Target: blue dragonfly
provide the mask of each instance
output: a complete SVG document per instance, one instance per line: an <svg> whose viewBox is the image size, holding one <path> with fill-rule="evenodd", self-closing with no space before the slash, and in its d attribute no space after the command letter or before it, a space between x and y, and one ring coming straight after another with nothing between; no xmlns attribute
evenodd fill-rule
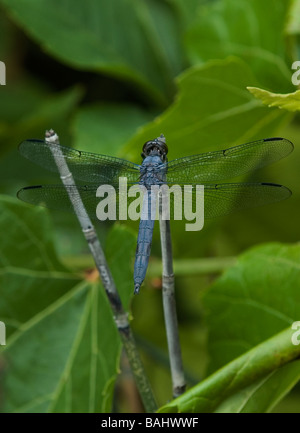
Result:
<svg viewBox="0 0 300 433"><path fill-rule="evenodd" d="M65 186L61 185L41 185L22 188L18 193L18 197L25 202L50 208L74 211L68 193L73 189L78 190L87 211L91 217L95 219L96 211L99 200L96 195L99 185L110 185L114 187L118 197L121 193L119 187L119 177L126 178L128 187L135 185L143 185L147 191L146 199L149 205L147 218L140 219L134 270L134 292L138 293L146 275L151 247L154 224L154 219L150 216L151 200L150 188L154 185L186 185L191 185L192 195L198 185L204 185L204 214L206 219L226 215L235 211L280 201L286 199L291 195L291 191L284 186L272 183L215 183L221 180L231 179L266 166L279 160L293 151L293 144L288 140L280 137L263 139L221 150L187 156L168 161L167 156L168 150L165 137L162 135L145 143L142 152L142 161L140 165L121 158L85 152L56 144L52 144L51 152L47 141L32 139L22 142L19 147L20 153L33 162L53 172L57 172L57 158L64 158L73 176L76 180L76 185Z"/></svg>

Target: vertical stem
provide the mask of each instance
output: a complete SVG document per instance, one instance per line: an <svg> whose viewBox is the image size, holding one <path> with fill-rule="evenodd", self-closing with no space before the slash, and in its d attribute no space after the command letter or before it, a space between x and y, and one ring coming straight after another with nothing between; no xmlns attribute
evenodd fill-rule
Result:
<svg viewBox="0 0 300 433"><path fill-rule="evenodd" d="M72 174L69 169L61 151L57 134L52 130L46 131L45 140L48 144L56 164L62 181L67 191L75 213L78 219L100 275L103 285L112 309L114 319L131 366L132 371L146 411L149 412L155 412L157 408L155 400L149 383L143 368L129 323L127 314L123 307L112 276L99 240L94 227L88 215L75 184Z"/></svg>
<svg viewBox="0 0 300 433"><path fill-rule="evenodd" d="M178 328L178 324L176 308L174 278L172 256L172 247L170 225L170 221L162 219L161 204L162 197L160 195L160 232L163 269L162 283L163 305L167 338L170 362L173 391L173 397L175 398L182 394L185 390L186 385L184 376Z"/></svg>

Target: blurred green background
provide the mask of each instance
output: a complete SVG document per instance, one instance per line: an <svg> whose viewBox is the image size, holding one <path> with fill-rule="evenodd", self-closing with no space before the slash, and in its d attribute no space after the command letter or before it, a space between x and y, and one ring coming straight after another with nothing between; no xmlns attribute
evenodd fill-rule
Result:
<svg viewBox="0 0 300 433"><path fill-rule="evenodd" d="M22 158L16 147L26 138L43 138L45 129L54 128L59 135L61 144L82 150L122 157L139 163L142 144L164 132L169 149L169 159L192 154L222 149L261 138L283 136L296 145L293 154L278 163L248 175L242 180L280 183L290 188L293 194L290 200L207 222L202 232L185 232L183 222L172 223L179 325L184 365L189 387L232 359L300 318L298 259L300 192L299 186L300 140L299 106L293 111L265 106L246 89L249 85L280 94L295 92L297 88L291 83L293 61L299 59L300 1L273 0L144 0L86 0L0 0L0 60L6 63L6 86L0 86L0 187L1 197L0 230L0 319L7 324L8 345L3 349L2 376L3 411L141 411L142 407L124 357L118 374L121 347L106 301L90 277L93 264L77 222L72 215L33 208L16 201L16 193L22 186L58 182L58 178ZM155 228L150 267L141 294L130 301L133 289L132 272L138 225L99 224L97 229L104 244L123 300L131 312L132 325L159 405L172 398L161 298L159 231ZM271 401L268 411L300 412L300 388L286 385L282 402ZM286 244L251 252L242 259L249 275L246 280L237 260L246 250L268 243ZM236 289L228 277L218 281L220 273L236 263ZM294 264L286 268L276 261L279 257ZM233 308L240 295L247 301ZM249 300L257 305L249 310ZM260 253L269 259L261 262Z"/></svg>

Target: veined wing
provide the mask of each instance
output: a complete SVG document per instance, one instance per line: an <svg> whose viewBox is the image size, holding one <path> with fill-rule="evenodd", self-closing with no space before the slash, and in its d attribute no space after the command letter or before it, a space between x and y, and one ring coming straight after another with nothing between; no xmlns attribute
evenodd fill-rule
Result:
<svg viewBox="0 0 300 433"><path fill-rule="evenodd" d="M229 183L227 184L209 184L204 186L204 218L212 218L227 215L236 211L260 206L280 201L286 199L291 196L291 191L287 188L281 185L269 183ZM28 203L39 205L53 209L68 211L74 211L68 193L72 193L77 190L89 215L93 219L97 219L96 212L97 207L102 198L96 196L96 194L99 184L78 185L66 186L61 185L49 185L25 187L18 192L18 198ZM116 192L116 218L119 219L119 214L118 209L120 197L124 199L128 191L120 192L118 183L113 185ZM193 205L193 212L197 211L196 204L196 190L197 184L192 184L190 193ZM184 194L182 189L182 199L176 199L176 208L181 207L182 217L184 220ZM174 194L170 193L170 210L171 220L174 216ZM135 197L127 197L127 204L129 205L137 198ZM133 186L128 183L128 187Z"/></svg>
<svg viewBox="0 0 300 433"><path fill-rule="evenodd" d="M109 185L115 193L111 193L110 197L106 194L100 197L97 197L97 191L99 187L98 183L93 183L85 185L75 185L65 186L61 184L55 185L42 185L25 187L18 191L17 195L20 200L34 205L38 205L56 210L69 211L74 212L74 209L69 197L69 194L74 195L78 192L86 210L91 219L98 219L96 213L97 207L101 200L105 198L107 204L111 203L114 207L114 199L116 206L116 219L119 219L119 199L126 200L128 206L137 197L128 197L128 188L134 185L138 188L140 187L134 182L128 182L127 189L123 187L121 191L118 182Z"/></svg>
<svg viewBox="0 0 300 433"><path fill-rule="evenodd" d="M186 183L185 184L197 183L201 184L218 181L224 179L230 179L273 163L288 155L293 149L293 144L288 140L281 138L271 138L260 140L219 151L205 153L176 159L167 163L167 183L172 184Z"/></svg>
<svg viewBox="0 0 300 433"><path fill-rule="evenodd" d="M227 183L222 184L210 184L204 185L204 218L213 218L230 214L237 211L261 206L281 201L290 197L292 193L289 189L281 185L270 183ZM196 211L196 184L191 185L192 190L190 194L193 205L193 212ZM174 215L174 196L171 192L170 197L170 214L172 220ZM176 199L176 208L181 207L182 216L184 213L184 195L182 191L183 201Z"/></svg>
<svg viewBox="0 0 300 433"><path fill-rule="evenodd" d="M88 182L101 184L112 183L120 177L127 177L128 181L138 181L139 177L139 165L123 159L109 156L80 151L67 147L55 144L51 144L51 151L48 144L44 141L40 140L26 140L19 145L19 150L22 155L33 162L51 171L56 172L58 171L52 152L54 152L57 158L64 158L74 178Z"/></svg>

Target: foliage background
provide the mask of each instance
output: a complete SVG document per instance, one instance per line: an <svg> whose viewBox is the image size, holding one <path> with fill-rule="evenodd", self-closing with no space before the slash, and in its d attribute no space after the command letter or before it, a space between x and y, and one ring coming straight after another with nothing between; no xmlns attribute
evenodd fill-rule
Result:
<svg viewBox="0 0 300 433"><path fill-rule="evenodd" d="M139 162L142 143L164 132L169 146L169 158L225 148L264 137L283 136L295 143L292 156L243 179L280 183L289 187L294 195L287 201L208 222L200 233L185 232L183 223L172 224L180 332L184 365L190 386L247 350L285 328L300 318L299 271L299 176L300 150L298 105L293 112L265 106L247 90L247 86L259 87L275 93L288 93L297 90L291 81L293 61L299 59L300 2L281 0L188 0L89 0L85 2L64 0L0 0L0 59L6 63L7 85L0 87L0 267L0 319L6 323L8 339L1 358L3 411L57 411L141 411L142 407L125 360L121 355L121 347L105 298L93 273L93 265L74 216L27 206L15 200L16 190L28 184L58 183L57 178L18 156L17 144L27 138L43 138L45 129L54 128L59 134L62 144L83 150L119 156ZM161 302L159 233L156 227L148 276L140 296L132 297L132 273L137 225L100 224L97 229L106 249L121 296L133 319L132 324L150 380L160 406L170 399L170 382ZM219 411L299 411L300 389L296 384L300 375L298 366L292 374L265 384L260 394L251 391L235 398L244 405L225 402ZM270 391L280 389L276 396Z"/></svg>

